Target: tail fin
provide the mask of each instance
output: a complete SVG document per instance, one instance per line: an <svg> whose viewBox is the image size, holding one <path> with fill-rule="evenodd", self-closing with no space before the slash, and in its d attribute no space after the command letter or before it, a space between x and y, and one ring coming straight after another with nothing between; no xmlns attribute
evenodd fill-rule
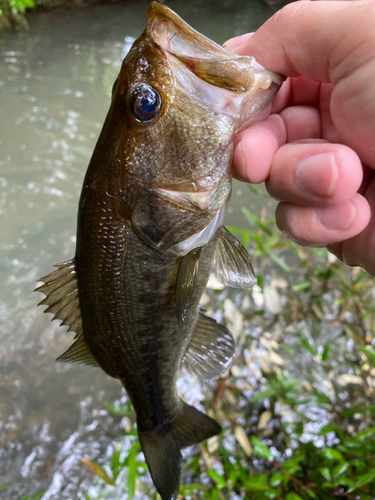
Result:
<svg viewBox="0 0 375 500"><path fill-rule="evenodd" d="M172 500L176 498L179 490L181 465L181 456L180 449L203 441L221 432L221 427L217 422L186 403L182 403L182 407L178 417L171 427L166 431L160 433L151 431L143 432L139 430L139 438L143 452L155 486L163 500Z"/></svg>

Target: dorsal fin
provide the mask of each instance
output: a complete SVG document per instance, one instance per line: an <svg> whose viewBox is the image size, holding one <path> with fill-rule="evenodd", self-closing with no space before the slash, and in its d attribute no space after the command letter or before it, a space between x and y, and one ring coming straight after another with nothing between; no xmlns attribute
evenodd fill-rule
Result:
<svg viewBox="0 0 375 500"><path fill-rule="evenodd" d="M78 332L82 325L76 323L73 331L72 324L81 316L80 311L78 293L78 286L76 276L74 259L68 261L54 266L57 270L39 279L45 283L34 290L43 293L47 296L37 305L48 305L48 308L43 312L50 312L54 314L53 320L58 319L62 320L64 325L68 325L72 331Z"/></svg>
<svg viewBox="0 0 375 500"><path fill-rule="evenodd" d="M235 352L235 342L232 335L228 329L222 325L218 324L214 319L206 316L200 311L198 318L193 334L184 356L182 363L193 376L203 380L210 380L220 377L229 367Z"/></svg>
<svg viewBox="0 0 375 500"><path fill-rule="evenodd" d="M97 366L97 363L91 354L84 340L83 334L81 313L79 301L78 286L76 275L74 259L55 265L57 270L39 279L45 283L34 290L43 293L47 296L37 305L48 305L48 308L43 312L49 312L55 315L51 320L58 319L62 320L61 325L65 325L69 326L68 331L72 331L76 332L75 341L70 348L57 359L59 361L68 361L82 363L93 366Z"/></svg>

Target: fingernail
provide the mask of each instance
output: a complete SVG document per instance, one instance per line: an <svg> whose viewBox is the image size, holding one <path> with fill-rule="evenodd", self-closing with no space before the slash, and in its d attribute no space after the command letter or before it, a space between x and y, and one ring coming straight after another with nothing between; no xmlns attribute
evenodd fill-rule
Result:
<svg viewBox="0 0 375 500"><path fill-rule="evenodd" d="M322 225L327 229L332 230L344 230L349 228L353 222L356 216L356 209L352 202L349 201L337 206L324 208L320 207L315 209L315 216L318 222Z"/></svg>
<svg viewBox="0 0 375 500"><path fill-rule="evenodd" d="M320 196L329 196L333 194L336 187L338 176L338 170L334 154L332 152L328 152L306 157L301 159L297 166L296 175L296 182L299 187L308 193Z"/></svg>
<svg viewBox="0 0 375 500"><path fill-rule="evenodd" d="M232 51L232 48L235 48L236 44L232 41L232 39L228 40L223 44L223 47L229 51Z"/></svg>

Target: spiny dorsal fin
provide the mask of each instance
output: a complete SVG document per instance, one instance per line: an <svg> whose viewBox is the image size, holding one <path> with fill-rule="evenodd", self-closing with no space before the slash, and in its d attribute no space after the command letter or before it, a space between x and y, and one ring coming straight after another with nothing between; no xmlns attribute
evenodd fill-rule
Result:
<svg viewBox="0 0 375 500"><path fill-rule="evenodd" d="M196 248L181 258L177 274L175 288L175 294L174 301L175 309L180 328L182 328L187 312L189 304L194 288L198 274L199 260L201 250L200 248Z"/></svg>
<svg viewBox="0 0 375 500"><path fill-rule="evenodd" d="M76 332L76 340L69 349L58 358L58 361L69 361L73 362L84 363L88 365L97 366L96 362L90 353L83 337L81 313L79 302L78 287L75 268L75 259L56 265L57 270L45 276L39 280L45 283L35 290L43 293L47 296L37 305L48 305L48 308L43 312L50 312L55 315L51 320L58 319L62 320L61 324L69 326L68 331L72 331Z"/></svg>
<svg viewBox="0 0 375 500"><path fill-rule="evenodd" d="M78 286L76 276L74 259L57 265L57 270L45 276L39 280L45 283L35 290L43 293L47 296L37 305L46 305L50 306L44 311L54 313L53 319L61 319L64 325L68 325L72 331L78 332L82 325L80 320L77 324L77 320L81 317L80 311L78 292ZM73 322L75 325L74 329L72 328Z"/></svg>
<svg viewBox="0 0 375 500"><path fill-rule="evenodd" d="M200 379L209 380L220 377L228 368L232 360L235 349L235 342L231 334L227 328L219 324L212 318L207 317L203 313L199 313L197 322L191 339L184 356L182 363L192 375Z"/></svg>
<svg viewBox="0 0 375 500"><path fill-rule="evenodd" d="M213 271L218 281L224 284L235 288L250 289L256 282L255 274L250 261L250 256L240 242L223 226L221 235L219 239L215 250Z"/></svg>

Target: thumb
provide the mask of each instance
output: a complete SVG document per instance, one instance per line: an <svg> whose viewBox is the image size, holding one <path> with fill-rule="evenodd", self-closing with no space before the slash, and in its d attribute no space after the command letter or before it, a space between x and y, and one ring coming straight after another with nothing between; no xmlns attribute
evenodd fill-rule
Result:
<svg viewBox="0 0 375 500"><path fill-rule="evenodd" d="M294 2L286 6L274 15L252 36L232 50L237 55L253 55L259 63L272 70L287 76L295 76L302 75L311 80L335 83L365 64L370 57L374 58L375 34L373 27L373 21L375 17L375 3L371 0L358 0L356 1L326 1L314 2L304 1ZM363 45L367 46L368 50L363 50Z"/></svg>

